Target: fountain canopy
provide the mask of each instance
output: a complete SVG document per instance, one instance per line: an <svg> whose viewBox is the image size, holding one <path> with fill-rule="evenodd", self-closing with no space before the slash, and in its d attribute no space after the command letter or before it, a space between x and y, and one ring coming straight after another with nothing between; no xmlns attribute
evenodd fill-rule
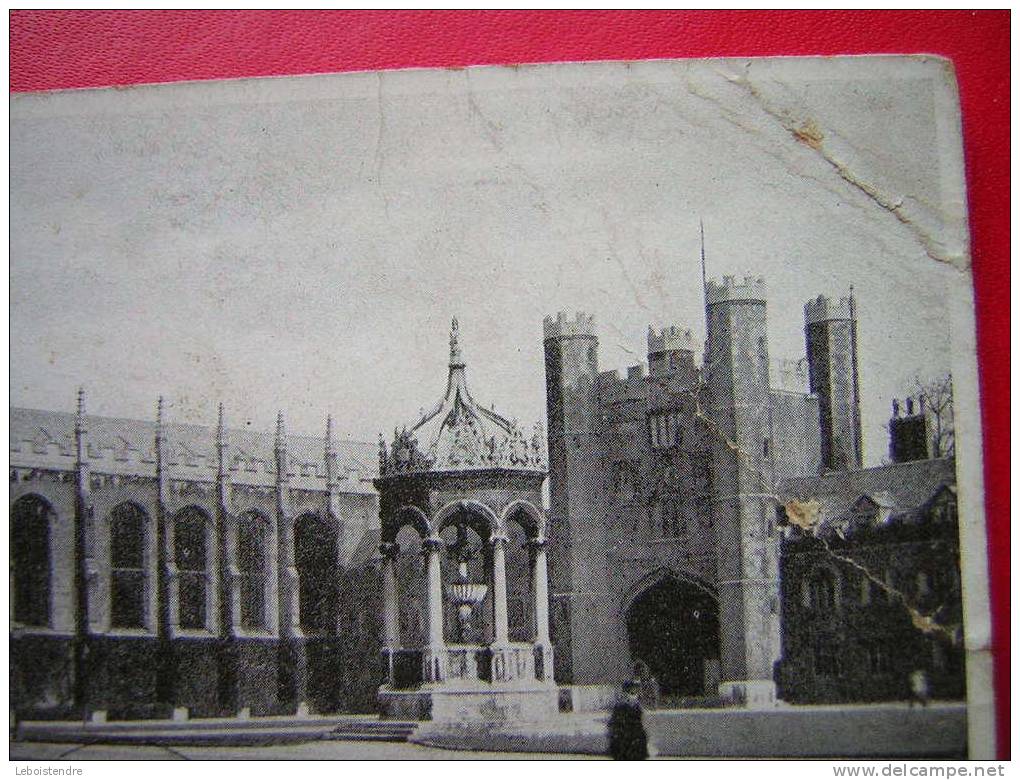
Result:
<svg viewBox="0 0 1020 780"><path fill-rule="evenodd" d="M467 389L466 368L462 355L458 321L454 318L451 326L449 371L446 391L437 405L410 428L397 429L390 447L380 435L380 476L385 477L404 474L439 472L458 472L495 469L545 473L547 464L544 447L544 435L540 424L536 424L530 437L526 436L518 424L483 406L474 400Z"/></svg>
<svg viewBox="0 0 1020 780"><path fill-rule="evenodd" d="M549 630L549 597L542 487L547 472L543 433L537 425L530 438L512 421L475 401L468 390L458 324L454 318L450 335L449 375L443 398L411 427L396 430L391 444L380 440L380 477L373 482L379 491L384 642L388 676L378 695L383 717L411 717L460 725L472 721L543 721L558 713L558 691L554 677L554 656ZM532 635L525 642L511 639L507 565L510 524L516 522L527 536L528 564L517 572L530 574L531 616L518 618L516 634ZM402 584L397 575L423 554L425 572ZM408 526L416 531L422 542L402 550L397 536ZM419 616L421 632L401 622L402 604L408 616ZM406 585L419 590L417 600L400 599ZM483 622L481 631L472 625L476 618ZM450 528L456 528L456 540L451 540Z"/></svg>

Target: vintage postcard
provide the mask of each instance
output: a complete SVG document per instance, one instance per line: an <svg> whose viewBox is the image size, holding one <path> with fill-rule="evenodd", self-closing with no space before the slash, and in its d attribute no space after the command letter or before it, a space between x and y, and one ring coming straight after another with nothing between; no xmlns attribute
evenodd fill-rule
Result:
<svg viewBox="0 0 1020 780"><path fill-rule="evenodd" d="M663 757L990 758L993 748L988 595L972 294L958 99L948 62L921 57L623 62L363 73L15 95L11 99L10 705L12 758L198 758Z"/></svg>

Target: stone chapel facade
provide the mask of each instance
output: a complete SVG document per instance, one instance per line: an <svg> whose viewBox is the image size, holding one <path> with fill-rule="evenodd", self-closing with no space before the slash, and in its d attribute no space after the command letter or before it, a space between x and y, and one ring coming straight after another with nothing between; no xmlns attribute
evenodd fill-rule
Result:
<svg viewBox="0 0 1020 780"><path fill-rule="evenodd" d="M336 441L330 419L323 439L287 435L281 413L274 435L227 428L222 408L215 428L169 422L161 402L154 422L88 416L81 392L76 415L12 408L10 461L11 551L10 677L12 705L19 716L126 718L282 714L306 711L373 710L381 671L378 655L378 595L375 553L378 542L378 499L371 482L377 472L374 445Z"/></svg>

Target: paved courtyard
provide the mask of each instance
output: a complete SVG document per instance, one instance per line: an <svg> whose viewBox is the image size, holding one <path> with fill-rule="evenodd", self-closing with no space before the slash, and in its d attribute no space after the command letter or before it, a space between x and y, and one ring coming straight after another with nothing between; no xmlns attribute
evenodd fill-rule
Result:
<svg viewBox="0 0 1020 780"><path fill-rule="evenodd" d="M301 744L258 747L188 747L96 745L11 742L9 756L11 761L24 760L54 761L59 760L352 760L356 759L379 760L546 760L598 759L594 756L562 754L508 753L449 750L432 748L406 743L318 741Z"/></svg>
<svg viewBox="0 0 1020 780"><path fill-rule="evenodd" d="M543 759L597 757L606 751L605 714L562 715L551 721L508 729L494 727L459 729L421 724L415 737L417 743L322 739L338 722L331 719L267 719L258 722L118 723L87 727L70 723L23 723L19 740L10 742L11 760L165 759L224 760L247 759L279 760L394 759ZM911 708L901 703L865 705L779 707L765 712L734 709L658 710L645 713L651 751L660 756L691 757L848 757L865 758L920 757L963 758L967 752L967 717L964 703L938 702L923 708Z"/></svg>

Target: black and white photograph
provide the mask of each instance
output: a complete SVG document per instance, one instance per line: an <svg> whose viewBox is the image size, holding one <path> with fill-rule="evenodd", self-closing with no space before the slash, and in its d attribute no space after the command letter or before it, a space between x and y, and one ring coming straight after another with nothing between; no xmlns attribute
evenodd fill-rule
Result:
<svg viewBox="0 0 1020 780"><path fill-rule="evenodd" d="M577 63L349 73L13 94L10 101L10 759L601 759L606 758L976 759L994 756L988 580L973 296L957 83L949 61L920 55Z"/></svg>

